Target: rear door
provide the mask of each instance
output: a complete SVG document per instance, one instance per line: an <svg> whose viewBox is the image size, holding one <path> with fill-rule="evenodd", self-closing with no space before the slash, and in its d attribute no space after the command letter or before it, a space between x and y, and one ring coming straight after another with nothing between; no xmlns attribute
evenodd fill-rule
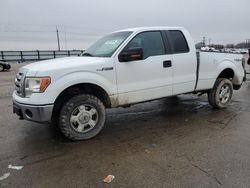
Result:
<svg viewBox="0 0 250 188"><path fill-rule="evenodd" d="M171 45L172 49L173 59L172 63L173 67L173 94L179 94L193 91L195 86L196 78L197 61L196 56L196 51L193 46L188 46L190 45L185 37L185 36L181 30L170 30L165 32L168 39Z"/></svg>
<svg viewBox="0 0 250 188"><path fill-rule="evenodd" d="M116 58L117 83L119 98L120 103L133 103L155 99L167 96L172 95L172 55L168 53L167 47L164 42L164 33L161 31L148 31L139 33L126 45L125 50L131 48L141 47L143 50L143 59L141 60L126 62L119 62L118 58Z"/></svg>

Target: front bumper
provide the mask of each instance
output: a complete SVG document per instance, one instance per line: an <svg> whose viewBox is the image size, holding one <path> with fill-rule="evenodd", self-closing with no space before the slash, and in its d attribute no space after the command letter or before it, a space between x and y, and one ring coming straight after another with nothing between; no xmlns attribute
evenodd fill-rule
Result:
<svg viewBox="0 0 250 188"><path fill-rule="evenodd" d="M18 103L17 101L13 100L13 113L17 114L19 117L19 119L24 119L40 123L44 123L49 122L51 121L52 113L54 105L53 104L45 105L38 105L40 106L34 105L30 105Z"/></svg>

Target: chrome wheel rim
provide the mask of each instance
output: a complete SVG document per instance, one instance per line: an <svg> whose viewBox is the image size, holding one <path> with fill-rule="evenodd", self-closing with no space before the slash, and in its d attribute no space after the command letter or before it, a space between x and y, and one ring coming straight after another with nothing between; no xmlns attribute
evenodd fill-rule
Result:
<svg viewBox="0 0 250 188"><path fill-rule="evenodd" d="M230 89L228 85L223 85L220 90L219 94L219 98L220 102L224 104L228 102L230 98L230 92L231 94Z"/></svg>
<svg viewBox="0 0 250 188"><path fill-rule="evenodd" d="M98 121L98 113L95 107L85 104L84 105L80 105L75 108L72 112L70 118L70 123L72 128L76 131L80 133L85 133L93 129L96 125Z"/></svg>

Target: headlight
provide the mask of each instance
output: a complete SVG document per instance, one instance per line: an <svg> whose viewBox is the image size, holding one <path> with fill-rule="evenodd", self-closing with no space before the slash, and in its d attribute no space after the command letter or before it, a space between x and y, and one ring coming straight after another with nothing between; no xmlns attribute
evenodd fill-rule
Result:
<svg viewBox="0 0 250 188"><path fill-rule="evenodd" d="M29 96L33 93L40 93L44 92L49 85L51 81L50 77L42 77L38 78L32 77L29 77L25 78L25 97L31 97Z"/></svg>

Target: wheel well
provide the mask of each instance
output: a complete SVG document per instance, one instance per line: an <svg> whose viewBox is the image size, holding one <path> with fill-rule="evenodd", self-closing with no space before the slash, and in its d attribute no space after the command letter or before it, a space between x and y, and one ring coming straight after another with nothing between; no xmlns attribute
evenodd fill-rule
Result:
<svg viewBox="0 0 250 188"><path fill-rule="evenodd" d="M233 79L234 75L234 71L232 69L228 68L224 70L219 74L218 78L222 78Z"/></svg>
<svg viewBox="0 0 250 188"><path fill-rule="evenodd" d="M53 113L58 113L62 106L64 102L70 99L71 97L76 95L85 93L86 94L90 94L95 96L101 100L106 108L110 107L111 105L110 99L108 95L104 89L94 84L86 83L82 83L84 84L77 84L69 87L62 91L60 94L57 98L54 104L54 108Z"/></svg>

